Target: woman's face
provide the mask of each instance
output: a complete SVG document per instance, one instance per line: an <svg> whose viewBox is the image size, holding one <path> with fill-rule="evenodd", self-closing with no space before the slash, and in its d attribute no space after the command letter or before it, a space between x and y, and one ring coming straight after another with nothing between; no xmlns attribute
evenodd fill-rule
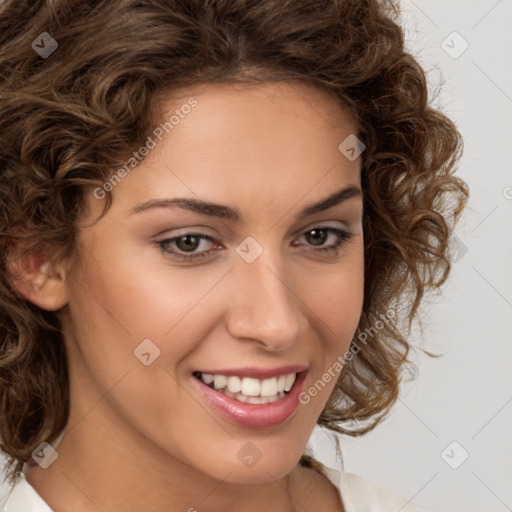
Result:
<svg viewBox="0 0 512 512"><path fill-rule="evenodd" d="M68 304L62 317L71 375L71 424L87 421L98 448L107 443L109 455L127 450L141 466L177 464L229 482L256 483L282 477L294 468L327 401L339 372L339 361L348 348L359 322L363 300L363 246L360 159L347 158L337 146L357 130L347 110L324 92L303 84L282 82L251 87L216 85L196 88L162 105L162 124L174 115L172 122L151 135L147 156L112 186L113 205L98 223L81 229L78 235L79 259L70 263L65 282ZM100 191L88 195L89 219L96 218L103 206ZM266 395L265 403L256 404L255 395ZM227 384L231 390L232 399L222 391ZM296 379L288 394L282 390ZM306 393L316 383L316 393Z"/></svg>

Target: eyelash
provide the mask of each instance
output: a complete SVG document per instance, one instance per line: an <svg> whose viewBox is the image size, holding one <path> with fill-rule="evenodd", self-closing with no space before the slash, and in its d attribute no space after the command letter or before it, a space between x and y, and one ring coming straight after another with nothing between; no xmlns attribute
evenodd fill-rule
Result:
<svg viewBox="0 0 512 512"><path fill-rule="evenodd" d="M212 237L203 234L190 232L191 233L185 233L179 236L156 242L162 251L166 253L171 254L182 261L189 261L208 256L209 251L204 251L192 254L182 254L173 250L169 250L169 245L174 242L188 236L194 236L202 240L215 241ZM302 234L301 236L316 230L323 231L337 235L337 240L335 244L325 247L321 247L312 251L319 252L323 253L328 252L332 252L337 253L341 245L353 238L353 233L341 229L328 226L315 226Z"/></svg>

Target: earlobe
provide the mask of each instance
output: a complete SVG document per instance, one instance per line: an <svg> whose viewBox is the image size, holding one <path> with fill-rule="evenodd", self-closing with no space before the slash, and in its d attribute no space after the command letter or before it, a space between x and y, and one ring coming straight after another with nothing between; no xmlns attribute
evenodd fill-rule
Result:
<svg viewBox="0 0 512 512"><path fill-rule="evenodd" d="M40 252L30 252L16 257L11 258L7 263L7 271L13 285L22 296L34 304L45 310L54 311L61 309L68 302L65 284L65 273L63 267L59 265L54 266L47 260L45 255Z"/></svg>

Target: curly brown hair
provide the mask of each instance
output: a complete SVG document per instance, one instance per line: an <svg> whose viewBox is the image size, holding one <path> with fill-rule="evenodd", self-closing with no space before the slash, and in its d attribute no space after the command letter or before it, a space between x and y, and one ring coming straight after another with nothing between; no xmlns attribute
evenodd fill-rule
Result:
<svg viewBox="0 0 512 512"><path fill-rule="evenodd" d="M57 312L44 311L18 293L6 268L16 246L28 251L57 248L60 259L73 255L86 190L102 185L136 148L141 146L155 125L157 105L164 94L199 83L260 83L283 80L302 80L335 94L349 108L359 128L357 137L365 143L361 173L364 201L365 284L363 312L352 344L370 331L370 339L353 351L317 423L335 432L359 436L381 422L396 400L404 370L411 367L407 338L424 292L441 287L450 271L449 240L468 198L467 184L453 174L462 148L462 138L452 120L430 106L426 75L418 63L405 49L397 2L390 0L177 0L7 0L0 5L0 369L0 448L9 456L8 465L16 475L42 441L51 443L65 427L69 412L69 380L66 354ZM58 43L58 51L42 59L30 45L41 32L48 32ZM375 324L398 303L402 306L394 319L375 330ZM105 213L111 204L111 192L106 193ZM303 456L301 464L314 465L312 460Z"/></svg>

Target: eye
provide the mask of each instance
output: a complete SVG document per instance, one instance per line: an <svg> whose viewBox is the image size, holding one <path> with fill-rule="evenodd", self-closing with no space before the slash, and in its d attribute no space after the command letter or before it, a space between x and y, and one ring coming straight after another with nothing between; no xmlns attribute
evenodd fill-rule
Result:
<svg viewBox="0 0 512 512"><path fill-rule="evenodd" d="M337 253L342 244L346 242L353 237L353 233L342 229L329 226L316 226L302 235L308 242L311 245L318 248L314 249L315 252L323 252L328 251ZM329 238L334 239L333 244L324 244Z"/></svg>
<svg viewBox="0 0 512 512"><path fill-rule="evenodd" d="M213 238L207 235L196 233L185 233L185 234L172 238L157 242L158 245L164 252L169 253L184 261L207 256L210 251L207 251L203 246L203 250L198 252L194 252L200 247L202 242L213 242ZM172 246L177 247L178 251L171 248Z"/></svg>
<svg viewBox="0 0 512 512"><path fill-rule="evenodd" d="M212 249L208 250L208 246L214 245L214 239L207 235L200 233L185 233L180 236L166 239L156 242L162 251L182 261L190 261L199 258L210 256L213 251L218 249ZM323 253L327 251L337 253L341 245L353 237L353 234L345 230L328 226L317 226L300 235L306 239L306 245L313 247L312 252L319 253ZM325 244L329 239L333 240L331 244ZM303 244L293 243L294 246Z"/></svg>

